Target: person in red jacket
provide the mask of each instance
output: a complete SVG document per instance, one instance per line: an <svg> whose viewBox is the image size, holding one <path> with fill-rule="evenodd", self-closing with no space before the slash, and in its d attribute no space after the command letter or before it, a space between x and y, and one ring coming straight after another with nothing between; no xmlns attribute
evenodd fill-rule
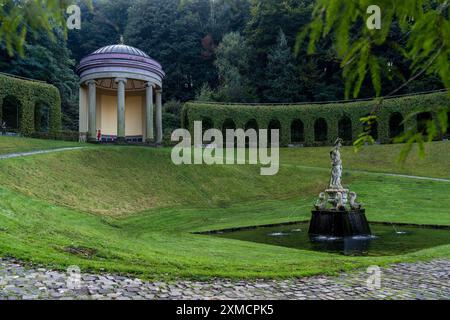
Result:
<svg viewBox="0 0 450 320"><path fill-rule="evenodd" d="M99 130L101 129L97 130L97 141L100 142L101 140L101 130Z"/></svg>

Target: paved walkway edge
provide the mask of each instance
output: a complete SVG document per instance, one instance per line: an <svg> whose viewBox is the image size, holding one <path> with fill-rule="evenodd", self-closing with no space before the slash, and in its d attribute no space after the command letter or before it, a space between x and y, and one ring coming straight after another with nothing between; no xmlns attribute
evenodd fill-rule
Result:
<svg viewBox="0 0 450 320"><path fill-rule="evenodd" d="M8 159L13 158L30 156L35 155L43 154L60 152L64 151L77 150L82 149L87 147L66 147L64 148L50 149L42 150L38 150L26 152L21 152L8 154L0 155L0 160Z"/></svg>
<svg viewBox="0 0 450 320"><path fill-rule="evenodd" d="M382 300L386 299L401 300L450 300L450 259L443 259L412 263L398 263L385 268L372 267L353 271L335 276L315 276L297 279L275 280L237 280L215 279L204 281L177 280L172 282L158 281L150 282L135 278L109 274L101 274L83 273L75 266L68 268L67 272L25 266L20 262L13 259L0 259L0 300L22 299L27 300L175 300L280 300ZM374 276L379 277L379 281L370 281Z"/></svg>

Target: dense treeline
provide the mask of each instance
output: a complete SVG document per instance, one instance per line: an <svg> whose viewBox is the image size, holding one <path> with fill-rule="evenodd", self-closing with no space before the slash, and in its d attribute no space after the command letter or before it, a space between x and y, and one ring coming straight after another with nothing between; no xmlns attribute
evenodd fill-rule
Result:
<svg viewBox="0 0 450 320"><path fill-rule="evenodd" d="M284 102L338 100L344 97L344 85L341 76L340 62L336 55L331 38L322 39L314 55L307 55L303 48L294 56L293 49L298 32L310 22L314 0L114 0L94 0L94 10L90 10L81 2L82 20L81 30L70 31L67 41L61 33L56 42L49 41L45 35L34 37L26 45L24 57L17 56L9 57L4 47L0 47L0 71L43 80L56 85L61 92L64 127L73 129L77 128L77 82L73 67L82 57L103 46L118 43L122 35L125 43L142 49L162 64L167 74L164 85L165 112L170 113L166 119L170 125L178 122L180 103L192 99L232 102ZM408 63L393 49L387 45L383 50L386 62L382 67L383 92L389 92L397 87L402 80L409 77ZM400 94L442 88L442 83L433 76L424 76L404 87ZM359 97L373 97L374 93L370 83L364 83ZM392 42L402 45L401 33L394 30L390 36Z"/></svg>

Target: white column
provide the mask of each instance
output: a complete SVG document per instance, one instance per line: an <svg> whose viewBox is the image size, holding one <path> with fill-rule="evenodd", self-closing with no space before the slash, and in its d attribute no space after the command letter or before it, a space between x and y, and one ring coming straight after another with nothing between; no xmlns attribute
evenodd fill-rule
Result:
<svg viewBox="0 0 450 320"><path fill-rule="evenodd" d="M118 99L117 122L117 142L124 142L126 141L125 132L125 86L127 82L128 81L124 78L119 78L115 79L115 81L118 85L118 91L117 95Z"/></svg>
<svg viewBox="0 0 450 320"><path fill-rule="evenodd" d="M146 88L146 136L144 140L144 142L149 142L154 140L154 124L153 107L154 109L153 102L153 86L151 83L147 83Z"/></svg>
<svg viewBox="0 0 450 320"><path fill-rule="evenodd" d="M92 80L90 80L85 83L88 85L88 114L89 112L88 119L88 140L92 141L96 141L96 130L97 132L96 123L96 81Z"/></svg>
<svg viewBox="0 0 450 320"><path fill-rule="evenodd" d="M163 90L159 89L155 91L156 93L156 143L158 144L162 143L163 136L162 119L162 91Z"/></svg>
<svg viewBox="0 0 450 320"><path fill-rule="evenodd" d="M85 142L87 141L88 133L88 109L87 90L84 85L80 85L79 88L79 141L81 142Z"/></svg>

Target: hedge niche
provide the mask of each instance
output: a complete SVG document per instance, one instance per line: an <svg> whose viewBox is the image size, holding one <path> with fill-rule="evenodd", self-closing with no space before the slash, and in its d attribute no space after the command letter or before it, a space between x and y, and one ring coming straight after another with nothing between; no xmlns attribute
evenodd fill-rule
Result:
<svg viewBox="0 0 450 320"><path fill-rule="evenodd" d="M222 130L232 122L236 128L248 128L251 122L251 127L263 129L279 127L280 131L280 142L283 147L292 144L302 144L306 146L332 145L338 135L350 144L364 129L360 119L370 114L377 101L356 101L352 102L321 104L267 105L248 105L224 104L201 102L187 102L182 111L183 127L193 131L193 122L208 118L215 128ZM371 128L373 137L380 143L392 143L394 138L400 134L407 128L417 128L421 130L425 119L434 118L438 110L450 109L450 100L448 92L439 92L435 93L414 95L388 99L384 99L382 107L377 114L377 122Z"/></svg>
<svg viewBox="0 0 450 320"><path fill-rule="evenodd" d="M61 100L59 92L57 88L44 82L34 80L30 80L3 74L0 74L0 124L5 122L9 130L18 132L25 136L31 136L36 133L40 132L55 133L61 131Z"/></svg>

